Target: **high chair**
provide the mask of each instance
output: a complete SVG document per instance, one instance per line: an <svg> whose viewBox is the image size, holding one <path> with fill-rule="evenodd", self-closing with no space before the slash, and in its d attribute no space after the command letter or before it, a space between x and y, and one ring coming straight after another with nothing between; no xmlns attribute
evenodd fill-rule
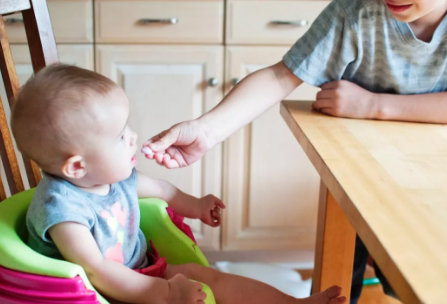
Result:
<svg viewBox="0 0 447 304"><path fill-rule="evenodd" d="M35 189L25 190L3 105L0 99L0 152L9 188L12 196L7 199L3 183L0 178L0 251L0 304L29 304L33 303L58 304L85 304L108 303L91 285L82 267L65 261L48 258L34 251L26 245L28 233L25 223L26 214ZM22 12L27 37L34 71L35 72L52 63L58 62L57 50L47 6L45 0L0 0L0 66L10 107L19 91L19 85L4 25L3 16L18 12ZM195 263L205 266L209 266L205 257L196 244L173 224L166 210L167 203L157 199L140 199L141 217L141 228L148 241L152 241L160 255L166 258L168 263L173 264ZM42 180L39 166L24 157L27 178L32 189ZM215 304L214 296L210 288L203 283L203 289L207 294L206 304Z"/></svg>

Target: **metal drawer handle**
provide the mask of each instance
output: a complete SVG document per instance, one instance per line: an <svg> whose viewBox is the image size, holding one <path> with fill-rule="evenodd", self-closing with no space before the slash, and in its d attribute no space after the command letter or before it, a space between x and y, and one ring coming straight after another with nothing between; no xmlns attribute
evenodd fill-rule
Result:
<svg viewBox="0 0 447 304"><path fill-rule="evenodd" d="M310 23L306 20L302 19L303 20L292 21L288 21L274 20L270 22L270 24L275 25L286 25L291 26L304 27L308 25Z"/></svg>
<svg viewBox="0 0 447 304"><path fill-rule="evenodd" d="M158 19L143 18L143 19L138 20L138 23L143 24L176 24L178 23L178 19L176 18Z"/></svg>
<svg viewBox="0 0 447 304"><path fill-rule="evenodd" d="M215 87L219 85L219 81L218 79L213 77L214 78L210 78L208 81L208 85L212 87Z"/></svg>
<svg viewBox="0 0 447 304"><path fill-rule="evenodd" d="M24 23L23 19L17 18L9 18L5 20L5 23L8 24L22 24Z"/></svg>
<svg viewBox="0 0 447 304"><path fill-rule="evenodd" d="M236 86L240 81L240 79L238 78L233 78L231 81L232 86Z"/></svg>

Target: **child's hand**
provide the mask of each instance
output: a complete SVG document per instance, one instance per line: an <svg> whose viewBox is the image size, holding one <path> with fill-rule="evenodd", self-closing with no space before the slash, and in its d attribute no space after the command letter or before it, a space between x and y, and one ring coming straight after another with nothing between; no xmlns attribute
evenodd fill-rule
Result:
<svg viewBox="0 0 447 304"><path fill-rule="evenodd" d="M196 120L192 120L177 124L146 141L143 145L142 151L148 159L155 159L158 164L170 169L189 166L201 158L214 144L209 136L210 132L206 130L205 126Z"/></svg>
<svg viewBox="0 0 447 304"><path fill-rule="evenodd" d="M317 93L316 100L312 105L314 109L326 114L339 117L369 119L373 119L377 118L378 112L378 100L379 95L372 93L349 81L342 80L326 83L321 87L321 91Z"/></svg>
<svg viewBox="0 0 447 304"><path fill-rule="evenodd" d="M168 281L169 287L168 304L204 304L204 300L206 299L206 294L202 290L203 287L201 283L195 282L189 280L182 274L177 274L172 278Z"/></svg>
<svg viewBox="0 0 447 304"><path fill-rule="evenodd" d="M216 227L220 226L221 222L221 218L220 209L222 208L226 208L222 201L216 197L212 195L208 195L198 200L200 201L202 213L200 220L204 223L212 227Z"/></svg>

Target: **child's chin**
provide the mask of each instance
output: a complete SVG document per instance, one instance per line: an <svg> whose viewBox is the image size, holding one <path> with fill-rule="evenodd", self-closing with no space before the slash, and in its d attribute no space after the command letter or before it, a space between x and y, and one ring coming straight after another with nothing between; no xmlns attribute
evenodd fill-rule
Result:
<svg viewBox="0 0 447 304"><path fill-rule="evenodd" d="M120 174L117 174L111 178L108 184L112 184L117 183L123 181L127 179L131 176L133 170L133 166L128 172Z"/></svg>

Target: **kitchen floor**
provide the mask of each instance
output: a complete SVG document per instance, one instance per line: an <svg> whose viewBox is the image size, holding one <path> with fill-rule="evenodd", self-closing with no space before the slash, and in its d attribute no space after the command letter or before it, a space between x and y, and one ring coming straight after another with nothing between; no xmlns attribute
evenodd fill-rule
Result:
<svg viewBox="0 0 447 304"><path fill-rule="evenodd" d="M361 297L358 304L402 304L401 302L395 299L384 294L381 285L373 285L364 287ZM312 276L312 270L297 270L302 276L304 280ZM373 267L368 266L365 274L365 278L375 277Z"/></svg>

